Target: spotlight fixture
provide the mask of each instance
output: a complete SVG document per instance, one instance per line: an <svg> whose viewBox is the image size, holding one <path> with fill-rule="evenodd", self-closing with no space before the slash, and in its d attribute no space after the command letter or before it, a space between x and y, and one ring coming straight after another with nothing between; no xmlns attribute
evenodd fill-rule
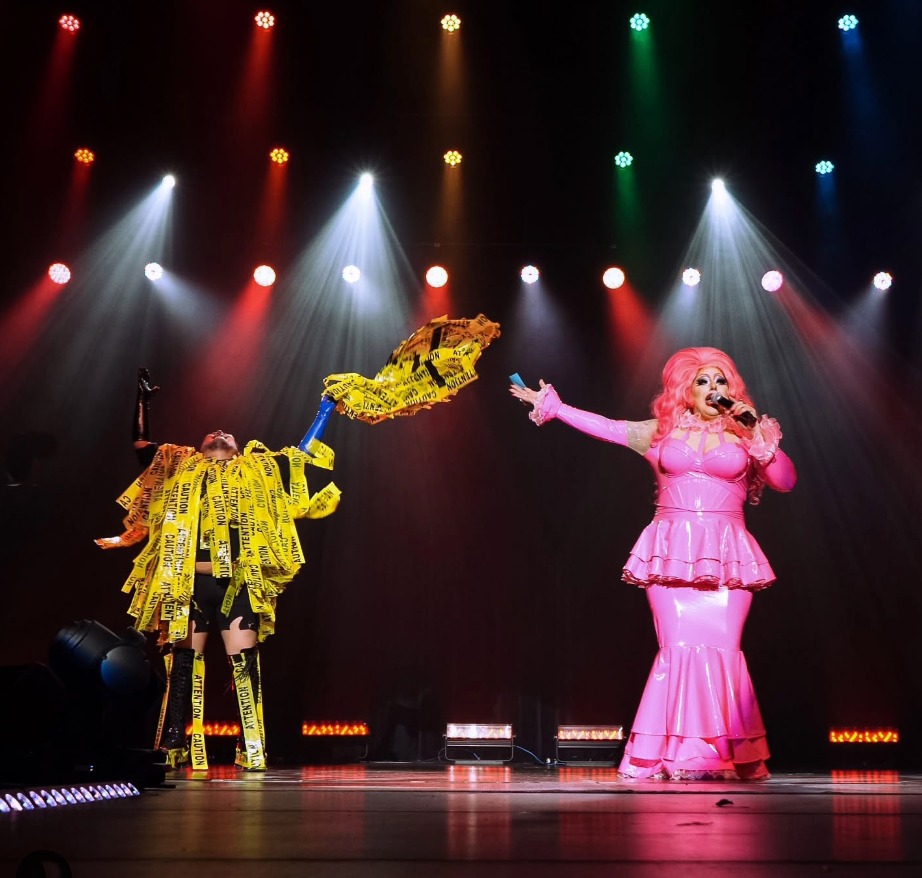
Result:
<svg viewBox="0 0 922 878"><path fill-rule="evenodd" d="M620 288L624 284L626 277L623 270L617 267L611 266L603 273L602 280L605 287L612 290Z"/></svg>
<svg viewBox="0 0 922 878"><path fill-rule="evenodd" d="M152 281L156 281L161 279L163 275L163 269L161 265L155 262L151 262L146 265L144 269L144 273L147 278Z"/></svg>
<svg viewBox="0 0 922 878"><path fill-rule="evenodd" d="M513 726L509 724L455 723L448 723L444 734L446 759L461 764L497 764L504 761L510 761L514 755L514 739ZM508 755L502 759L483 759L476 752L482 749L495 754L508 748ZM459 754L470 758L452 758L451 751L459 751Z"/></svg>
<svg viewBox="0 0 922 878"><path fill-rule="evenodd" d="M53 263L48 270L48 275L53 282L60 285L66 284L71 278L71 271L64 263Z"/></svg>
<svg viewBox="0 0 922 878"><path fill-rule="evenodd" d="M442 266L434 265L428 269L425 276L427 284L433 288L438 288L442 287L447 283L448 277L448 273Z"/></svg>
<svg viewBox="0 0 922 878"><path fill-rule="evenodd" d="M624 730L622 725L591 725L587 726L559 725L555 738L556 761L561 762L563 756L568 755L563 751L568 751L570 755L566 761L567 765L610 766L615 764L613 757L615 751L620 747L624 737Z"/></svg>
<svg viewBox="0 0 922 878"><path fill-rule="evenodd" d="M522 281L528 284L534 284L539 278L539 271L534 265L528 265L523 267L520 274Z"/></svg>
<svg viewBox="0 0 922 878"><path fill-rule="evenodd" d="M451 167L456 167L462 162L462 154L456 150L449 150L443 155L444 162Z"/></svg>
<svg viewBox="0 0 922 878"><path fill-rule="evenodd" d="M360 279L361 275L360 269L354 265L347 265L342 272L342 277L346 282L354 284Z"/></svg>
<svg viewBox="0 0 922 878"><path fill-rule="evenodd" d="M692 287L696 286L700 283L701 275L699 270L695 268L689 267L682 273L682 281L685 286Z"/></svg>
<svg viewBox="0 0 922 878"><path fill-rule="evenodd" d="M650 20L648 16L643 13L635 13L630 20L630 28L638 32L646 30L650 24Z"/></svg>
<svg viewBox="0 0 922 878"><path fill-rule="evenodd" d="M149 690L152 673L144 636L135 629L128 629L126 637L121 637L98 622L91 620L80 620L64 627L57 633L50 647L50 667L66 686L88 697L98 689L122 697L134 696Z"/></svg>
<svg viewBox="0 0 922 878"><path fill-rule="evenodd" d="M720 178L716 178L712 181L711 186L712 192L716 194L721 194L726 192L726 187L724 181Z"/></svg>
<svg viewBox="0 0 922 878"><path fill-rule="evenodd" d="M365 172L360 175L359 182L359 186L362 191L368 192L372 189L374 182L374 176L369 172Z"/></svg>
<svg viewBox="0 0 922 878"><path fill-rule="evenodd" d="M873 277L873 286L880 291L886 291L892 284L892 276L886 272L879 272Z"/></svg>
<svg viewBox="0 0 922 878"><path fill-rule="evenodd" d="M86 148L79 148L74 152L74 157L77 162L87 165L91 164L95 160L95 156L93 152Z"/></svg>
<svg viewBox="0 0 922 878"><path fill-rule="evenodd" d="M64 30L73 33L80 29L81 23L76 17L70 14L64 14L59 20L59 26Z"/></svg>
<svg viewBox="0 0 922 878"><path fill-rule="evenodd" d="M265 287L271 286L276 281L276 273L269 265L260 265L254 270L253 277L254 281L259 285Z"/></svg>
<svg viewBox="0 0 922 878"><path fill-rule="evenodd" d="M267 30L271 29L275 23L275 17L270 11L259 11L255 17L255 22L258 27Z"/></svg>
<svg viewBox="0 0 922 878"><path fill-rule="evenodd" d="M441 20L441 26L447 33L453 33L459 30L461 25L461 20L456 14L446 14Z"/></svg>
<svg viewBox="0 0 922 878"><path fill-rule="evenodd" d="M289 159L290 155L288 151L281 147L277 147L272 149L269 155L272 162L274 162L280 165L287 163Z"/></svg>
<svg viewBox="0 0 922 878"><path fill-rule="evenodd" d="M832 172L835 166L831 161L825 160L820 160L815 166L816 173L820 175L826 175Z"/></svg>
<svg viewBox="0 0 922 878"><path fill-rule="evenodd" d="M783 280L783 276L781 272L776 270L770 270L764 274L761 280L761 285L763 289L769 292L776 292L782 286Z"/></svg>
<svg viewBox="0 0 922 878"><path fill-rule="evenodd" d="M621 151L615 155L614 160L615 164L620 168L625 168L630 166L633 162L633 156L628 151Z"/></svg>
<svg viewBox="0 0 922 878"><path fill-rule="evenodd" d="M167 174L162 178L161 185L167 189L171 189L175 187L176 183L176 178L171 174Z"/></svg>
<svg viewBox="0 0 922 878"><path fill-rule="evenodd" d="M847 14L838 20L838 28L844 32L847 32L856 29L858 24L858 20L856 16L852 14Z"/></svg>

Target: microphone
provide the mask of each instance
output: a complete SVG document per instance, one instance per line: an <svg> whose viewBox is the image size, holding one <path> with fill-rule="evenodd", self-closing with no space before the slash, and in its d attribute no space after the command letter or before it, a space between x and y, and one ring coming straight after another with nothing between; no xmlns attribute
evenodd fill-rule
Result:
<svg viewBox="0 0 922 878"><path fill-rule="evenodd" d="M707 402L713 406L723 410L730 410L736 403L736 401L722 396L716 392L711 392L706 398ZM749 429L751 429L756 425L757 419L751 412L744 412L739 415L733 415L733 417Z"/></svg>

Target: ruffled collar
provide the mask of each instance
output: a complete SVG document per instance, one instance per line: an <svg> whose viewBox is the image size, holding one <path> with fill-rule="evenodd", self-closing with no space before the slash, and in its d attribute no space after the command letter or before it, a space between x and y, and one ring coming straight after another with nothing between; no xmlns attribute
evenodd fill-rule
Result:
<svg viewBox="0 0 922 878"><path fill-rule="evenodd" d="M675 429L698 431L705 431L709 433L730 432L735 432L735 423L732 418L726 415L721 415L713 419L705 420L698 413L688 410L684 410L675 423Z"/></svg>

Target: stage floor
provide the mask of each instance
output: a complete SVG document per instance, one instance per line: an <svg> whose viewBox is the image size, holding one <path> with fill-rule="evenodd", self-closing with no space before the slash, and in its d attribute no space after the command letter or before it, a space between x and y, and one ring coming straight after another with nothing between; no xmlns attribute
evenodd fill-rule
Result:
<svg viewBox="0 0 922 878"><path fill-rule="evenodd" d="M621 781L613 768L559 768L378 763L274 769L260 775L218 766L200 779L187 772L168 775L165 784L131 798L0 814L0 878L15 876L21 859L38 850L53 851L67 862L75 878L194 876L200 878L319 876L334 878L453 876L637 876L643 878L715 876L922 875L922 775L883 771L777 775L761 783ZM64 875L51 869L27 874Z"/></svg>

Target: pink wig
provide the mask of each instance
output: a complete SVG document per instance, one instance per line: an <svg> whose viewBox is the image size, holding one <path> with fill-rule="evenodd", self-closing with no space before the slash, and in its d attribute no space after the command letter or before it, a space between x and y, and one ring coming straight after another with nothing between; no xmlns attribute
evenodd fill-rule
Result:
<svg viewBox="0 0 922 878"><path fill-rule="evenodd" d="M743 380L735 364L726 353L712 347L696 347L679 350L667 362L663 370L663 391L653 399L652 408L653 414L659 421L653 440L654 444L670 433L683 412L691 409L693 404L692 386L699 370L706 366L715 366L722 371L728 382L727 393L731 399L753 405Z"/></svg>

